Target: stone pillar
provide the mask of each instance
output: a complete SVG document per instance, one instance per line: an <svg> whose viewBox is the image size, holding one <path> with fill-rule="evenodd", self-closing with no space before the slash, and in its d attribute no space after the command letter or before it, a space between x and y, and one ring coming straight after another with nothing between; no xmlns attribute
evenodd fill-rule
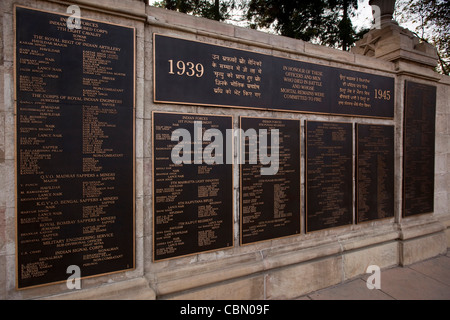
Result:
<svg viewBox="0 0 450 320"><path fill-rule="evenodd" d="M404 218L402 213L403 161L403 138L404 130L403 126L405 85L406 80L427 84L439 87L439 82L445 81L442 76L434 71L438 60L436 48L429 43L423 42L409 30L401 27L392 19L395 6L395 0L372 0L369 2L372 7L375 22L373 27L352 49L353 53L389 61L394 63L397 74L396 80L395 107L396 145L397 152L395 161L396 171L395 183L396 195L396 219L399 230L399 260L401 265L406 265L444 253L447 249L447 242L445 232L448 221L448 215L445 219L440 218L440 214L436 214L439 188L435 188L435 204L434 212L430 214L420 215ZM436 147L439 143L439 130L436 130ZM439 160L438 146L436 148L435 158ZM439 112L448 112L437 109L437 117ZM435 172L435 181L439 175Z"/></svg>
<svg viewBox="0 0 450 320"><path fill-rule="evenodd" d="M396 63L401 62L405 62L418 65L432 70L436 65L438 60L436 49L430 44L421 41L412 32L407 29L400 27L397 22L393 19L393 15L395 4L395 0L372 0L369 2L372 7L375 22L374 28L364 35L363 39L359 40L356 45L352 50L353 53L369 56Z"/></svg>

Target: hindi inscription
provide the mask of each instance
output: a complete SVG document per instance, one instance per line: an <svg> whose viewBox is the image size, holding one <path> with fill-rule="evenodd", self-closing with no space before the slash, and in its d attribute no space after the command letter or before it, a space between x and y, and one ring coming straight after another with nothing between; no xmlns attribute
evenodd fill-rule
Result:
<svg viewBox="0 0 450 320"><path fill-rule="evenodd" d="M154 77L155 87L154 102L261 109L285 111L348 115L385 118L394 118L394 78L310 63L200 42L154 34Z"/></svg>

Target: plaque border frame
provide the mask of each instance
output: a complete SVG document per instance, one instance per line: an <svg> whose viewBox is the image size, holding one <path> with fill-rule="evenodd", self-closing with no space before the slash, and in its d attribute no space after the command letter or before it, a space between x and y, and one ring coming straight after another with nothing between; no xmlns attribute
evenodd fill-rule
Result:
<svg viewBox="0 0 450 320"><path fill-rule="evenodd" d="M394 120L395 116L395 101L394 99L393 112L393 117L385 117L362 115L331 113L297 110L296 110L250 107L245 106L212 104L198 103L179 101L174 101L156 100L156 70L155 66L156 60L156 54L155 37L158 36L199 43L230 49L238 50L271 57L279 58L302 63L307 63L329 68L339 68L339 67L313 62L308 62L297 59L290 58L279 55L261 53L253 50L236 48L218 44L213 44L209 42L182 38L181 36L176 36L164 34L160 32L153 32L152 52L153 82L153 102L157 104L185 105L190 106L214 107L225 108L243 109L263 111L303 114L307 114L329 116L358 117L371 119ZM394 83L393 92L395 95L395 90L396 78L391 76L382 75L375 73L370 73L359 71L355 69L348 69L340 68L348 71L364 73L377 76L381 76L393 79ZM390 72L385 70L381 72L389 73Z"/></svg>
<svg viewBox="0 0 450 320"><path fill-rule="evenodd" d="M152 110L151 127L151 166L152 184L151 188L152 194L152 216L151 220L152 226L152 263L157 263L192 256L231 249L235 247L235 238L234 234L235 230L234 221L235 214L234 212L235 208L234 189L234 154L235 156L234 147L234 138L232 141L233 160L232 167L232 177L231 186L232 202L231 209L232 213L230 218L232 227L231 229L232 237L230 246L226 247L217 248L209 250L190 253L182 255L160 259L155 259L155 195L154 191L155 183L155 170L154 161L155 157L154 148L154 113L165 114L190 115L191 116L213 116L229 118L231 119L231 129L234 129L234 115L216 114L190 113L191 112L182 113L174 111L166 111Z"/></svg>
<svg viewBox="0 0 450 320"><path fill-rule="evenodd" d="M239 116L239 129L242 129L241 120L242 118L259 119L263 119L287 121L294 121L298 122L299 126L299 130L298 134L299 140L299 204L299 232L294 234L266 239L245 243L242 242L243 233L242 222L243 218L242 211L242 171L241 169L243 165L241 159L239 159L239 220L239 224L240 228L239 233L239 245L243 247L264 242L289 238L303 235L302 234L302 212L301 208L302 202L302 185L301 180L302 176L301 153L302 140L301 133L301 119L283 118L263 117L243 116ZM240 158L241 156L240 152L241 148L241 141L242 143L241 135L242 131L240 131L239 142L239 150L238 154Z"/></svg>
<svg viewBox="0 0 450 320"><path fill-rule="evenodd" d="M383 124L361 123L355 123L355 200L354 198L355 206L355 210L354 225L361 225L377 221L381 221L391 219L395 220L395 196L396 192L395 179L395 152L396 154L395 147L395 124ZM393 161L394 171L393 196L394 206L393 215L389 217L379 218L369 220L361 221L358 220L358 125L377 126L392 127L394 131L393 139L394 149L394 157Z"/></svg>
<svg viewBox="0 0 450 320"><path fill-rule="evenodd" d="M68 279L57 281L49 282L23 287L19 287L18 240L18 188L17 151L18 147L17 142L17 111L18 105L17 94L17 39L17 8L22 8L33 11L48 13L53 15L70 17L73 14L55 12L50 10L35 8L15 3L13 5L13 31L14 35L13 46L13 62L14 108L14 158L15 208L15 260L15 290L20 291L65 283ZM133 230L133 263L131 267L127 269L123 269L104 273L100 273L87 276L81 276L80 280L110 275L135 270L136 268L136 74L136 27L133 27L121 24L104 21L96 19L83 17L82 20L94 21L99 23L127 28L132 30L133 34L133 91L132 108L133 126L132 130L133 136L133 158L132 162L133 168L133 200L134 204L132 208L133 214L132 220Z"/></svg>
<svg viewBox="0 0 450 320"><path fill-rule="evenodd" d="M353 204L353 202L355 199L353 195L355 188L353 181L354 175L353 170L355 170L353 159L354 161L353 153L354 149L353 144L354 132L354 122L336 121L307 120L305 120L305 124L304 128L305 134L305 234L311 234L319 232L323 232L329 230L335 229L344 228L355 225L355 207ZM308 194L307 190L308 190L307 184L308 180L307 169L307 122L337 123L344 124L350 124L352 128L351 133L352 131L352 153L351 158L352 164L352 206L351 204L352 210L352 222L348 224L337 226L330 227L317 230L308 231L307 225L308 217L308 200L307 196Z"/></svg>

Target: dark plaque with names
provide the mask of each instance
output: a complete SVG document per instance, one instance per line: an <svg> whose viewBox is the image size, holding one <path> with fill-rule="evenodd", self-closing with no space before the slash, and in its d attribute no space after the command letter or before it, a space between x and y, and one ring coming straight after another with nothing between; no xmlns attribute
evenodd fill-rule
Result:
<svg viewBox="0 0 450 320"><path fill-rule="evenodd" d="M394 118L394 78L289 59L195 41L154 34L153 48L154 52L154 83L155 87L154 102L261 109L284 111L363 116L367 117Z"/></svg>
<svg viewBox="0 0 450 320"><path fill-rule="evenodd" d="M233 246L233 186L232 117L194 114L163 113L153 112L153 260L157 261L226 248Z"/></svg>
<svg viewBox="0 0 450 320"><path fill-rule="evenodd" d="M15 13L16 29L16 113L17 235L17 287L22 288L63 281L68 278L67 268L72 265L79 266L81 278L126 270L134 268L134 74L134 28L125 27L81 18L81 29L68 29L66 22L68 16L16 6Z"/></svg>
<svg viewBox="0 0 450 320"><path fill-rule="evenodd" d="M436 106L436 87L415 82L405 81L405 90L404 122L403 139L403 217L419 214L434 212L434 176L435 154L435 128Z"/></svg>
<svg viewBox="0 0 450 320"><path fill-rule="evenodd" d="M299 234L300 230L300 120L240 117L241 138L240 143L241 156L240 175L241 179L240 196L241 205L240 216L241 232L240 236L241 244L246 244ZM270 156L270 162L262 165L261 156ZM278 151L272 145L272 141L278 144ZM271 136L278 130L278 139ZM273 169L265 173L262 168Z"/></svg>
<svg viewBox="0 0 450 320"><path fill-rule="evenodd" d="M357 133L356 144L356 213L357 223L379 219L394 217L394 126L357 124L356 131Z"/></svg>
<svg viewBox="0 0 450 320"><path fill-rule="evenodd" d="M345 123L305 121L306 143L306 232L310 232L324 229L352 224L353 218L353 200L352 171L353 167L352 162L352 123Z"/></svg>

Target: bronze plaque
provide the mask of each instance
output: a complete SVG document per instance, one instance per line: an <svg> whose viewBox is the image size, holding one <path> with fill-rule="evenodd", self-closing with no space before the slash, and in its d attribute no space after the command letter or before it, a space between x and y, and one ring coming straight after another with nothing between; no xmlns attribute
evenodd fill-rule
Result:
<svg viewBox="0 0 450 320"><path fill-rule="evenodd" d="M356 200L356 213L357 223L379 219L394 217L394 126L357 124L356 131Z"/></svg>
<svg viewBox="0 0 450 320"><path fill-rule="evenodd" d="M240 188L240 221L241 229L240 238L241 244L246 244L300 234L300 120L240 117L240 148L241 152L240 179L241 183ZM272 142L278 145L278 151L273 147ZM270 156L270 161L263 160L265 156ZM272 169L264 173L263 168Z"/></svg>
<svg viewBox="0 0 450 320"><path fill-rule="evenodd" d="M232 116L223 116L153 112L153 260L158 261L193 254L233 247L233 187Z"/></svg>
<svg viewBox="0 0 450 320"><path fill-rule="evenodd" d="M63 281L68 278L67 269L70 265L78 265L82 277L87 277L134 268L134 60L135 29L81 18L81 29L68 29L66 24L67 16L18 6L15 11L16 31L16 113L17 239L17 287L22 288Z"/></svg>
<svg viewBox="0 0 450 320"><path fill-rule="evenodd" d="M404 122L403 141L403 217L419 214L434 212L434 176L435 154L435 128L436 106L436 87L414 82L405 81L405 90Z"/></svg>
<svg viewBox="0 0 450 320"><path fill-rule="evenodd" d="M310 232L324 229L352 224L353 217L352 154L352 123L345 123L305 121L306 143L306 232Z"/></svg>
<svg viewBox="0 0 450 320"><path fill-rule="evenodd" d="M154 34L153 48L154 52L154 102L246 108L297 112L303 112L387 118L394 118L394 78L356 71L316 64L217 45Z"/></svg>

